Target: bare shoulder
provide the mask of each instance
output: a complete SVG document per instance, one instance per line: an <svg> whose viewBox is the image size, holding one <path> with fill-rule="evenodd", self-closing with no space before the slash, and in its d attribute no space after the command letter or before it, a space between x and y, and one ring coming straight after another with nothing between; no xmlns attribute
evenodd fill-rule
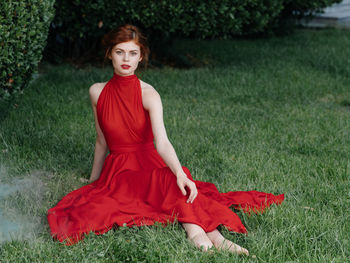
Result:
<svg viewBox="0 0 350 263"><path fill-rule="evenodd" d="M94 84L90 86L89 90L89 94L91 95L95 95L100 93L104 87L107 82L103 82L105 83L94 83Z"/></svg>
<svg viewBox="0 0 350 263"><path fill-rule="evenodd" d="M141 80L140 79L140 83L142 91L142 95L145 96L143 95L151 96L158 95L159 97L159 94L153 86Z"/></svg>
<svg viewBox="0 0 350 263"><path fill-rule="evenodd" d="M103 89L107 82L102 82L104 83L94 83L91 87L90 85L89 91L91 102L96 106L99 96L101 93Z"/></svg>
<svg viewBox="0 0 350 263"><path fill-rule="evenodd" d="M147 83L140 80L140 82L142 93L142 100L144 108L148 110L153 106L159 103L160 101L160 96L159 94L154 87Z"/></svg>
<svg viewBox="0 0 350 263"><path fill-rule="evenodd" d="M140 83L142 91L153 90L155 90L152 85L149 84L141 80L140 79Z"/></svg>

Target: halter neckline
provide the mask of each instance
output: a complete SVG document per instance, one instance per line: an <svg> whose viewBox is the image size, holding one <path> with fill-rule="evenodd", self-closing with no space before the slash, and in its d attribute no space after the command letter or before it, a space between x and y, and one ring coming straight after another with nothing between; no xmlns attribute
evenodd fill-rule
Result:
<svg viewBox="0 0 350 263"><path fill-rule="evenodd" d="M122 76L117 74L114 72L113 73L113 78L117 81L131 81L137 79L137 76L135 74L126 76Z"/></svg>

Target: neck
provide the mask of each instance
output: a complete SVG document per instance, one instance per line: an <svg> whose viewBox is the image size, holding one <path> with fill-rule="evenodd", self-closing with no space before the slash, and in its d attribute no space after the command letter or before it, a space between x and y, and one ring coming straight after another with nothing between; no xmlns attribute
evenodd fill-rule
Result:
<svg viewBox="0 0 350 263"><path fill-rule="evenodd" d="M135 75L135 72L134 71L130 73L129 73L126 75L121 74L118 72L114 71L114 74L119 76L124 77Z"/></svg>

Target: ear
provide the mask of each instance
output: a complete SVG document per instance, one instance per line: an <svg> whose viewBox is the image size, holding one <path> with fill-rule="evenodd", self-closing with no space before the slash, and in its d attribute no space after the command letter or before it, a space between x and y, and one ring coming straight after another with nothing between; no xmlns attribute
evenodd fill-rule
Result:
<svg viewBox="0 0 350 263"><path fill-rule="evenodd" d="M142 55L141 57L140 55L139 62L141 62L143 58Z"/></svg>

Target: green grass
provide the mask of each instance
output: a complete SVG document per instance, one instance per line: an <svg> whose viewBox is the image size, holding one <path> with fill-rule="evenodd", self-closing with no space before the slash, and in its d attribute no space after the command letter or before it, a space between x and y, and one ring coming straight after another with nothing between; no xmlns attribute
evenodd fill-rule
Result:
<svg viewBox="0 0 350 263"><path fill-rule="evenodd" d="M95 134L92 113L88 96L88 88L92 83L106 81L111 77L111 69L89 68L78 70L66 65L42 67L40 77L34 81L8 113L0 117L0 170L2 183L14 184L22 178L35 178L36 182L31 188L23 182L20 190L0 200L0 211L7 211L7 216L17 218L20 212L23 221L30 220L36 226L29 235L18 240L3 242L0 248L0 262L227 262L231 261L250 262L345 262L349 261L350 205L350 30L300 30L291 36L252 40L175 41L172 52L202 67L184 70L168 68L141 71L140 78L154 86L162 96L165 122L168 134L183 165L189 167L195 179L214 182L221 192L232 190L257 190L275 193L285 193L286 201L280 206L274 206L263 214L249 216L238 212L249 232L247 236L222 230L226 237L249 249L256 258L239 257L223 252L208 254L200 252L187 242L185 232L178 224L137 228L120 228L99 236L91 234L83 241L72 247L66 247L51 239L46 219L46 210L57 203L68 192L81 186L80 177L89 177L93 156Z"/></svg>

